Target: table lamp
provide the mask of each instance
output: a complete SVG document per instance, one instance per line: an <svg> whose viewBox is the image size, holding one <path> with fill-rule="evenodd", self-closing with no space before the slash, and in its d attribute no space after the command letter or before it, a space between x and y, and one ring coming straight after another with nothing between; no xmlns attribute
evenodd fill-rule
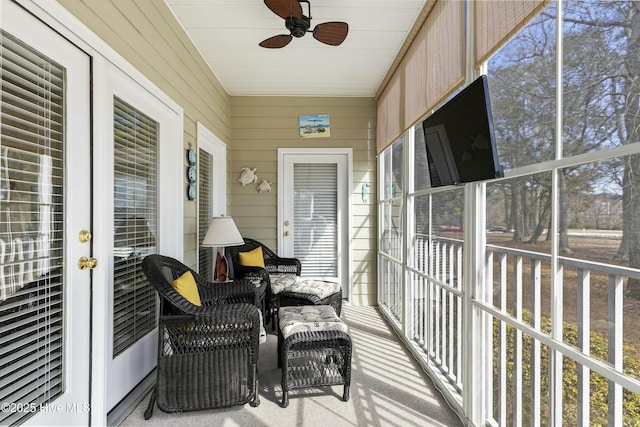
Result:
<svg viewBox="0 0 640 427"><path fill-rule="evenodd" d="M244 241L232 217L228 216L212 217L210 225L202 243L202 247L216 247L222 249L217 253L216 258L214 277L220 282L224 282L227 278L228 267L226 258L224 254L224 248L227 246L234 246L243 245Z"/></svg>

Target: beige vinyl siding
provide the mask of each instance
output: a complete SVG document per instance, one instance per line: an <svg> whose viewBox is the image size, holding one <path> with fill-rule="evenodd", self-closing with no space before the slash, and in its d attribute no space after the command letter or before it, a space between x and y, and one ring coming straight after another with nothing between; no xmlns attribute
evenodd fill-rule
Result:
<svg viewBox="0 0 640 427"><path fill-rule="evenodd" d="M376 106L374 98L304 97L233 97L231 101L231 126L233 130L232 141L229 147L229 199L230 213L244 236L258 239L273 249L277 249L277 148L353 148L352 214L350 236L352 240L352 260L353 304L376 305L377 274L375 254L377 250L376 239L377 218L376 213L376 159L375 152ZM330 137L302 139L299 135L299 116L307 114L330 114ZM257 168L258 180L265 179L273 184L271 193L259 194L253 183L244 187L237 181L242 167ZM367 203L363 203L361 193L363 183L371 183Z"/></svg>
<svg viewBox="0 0 640 427"><path fill-rule="evenodd" d="M353 262L354 304L376 304L376 172L375 144L376 124L376 107L374 98L236 97L230 97L162 1L129 1L107 0L84 2L73 0L59 0L65 7L184 109L184 138L181 142L185 150L190 142L197 149L197 121L201 122L228 146L228 196L229 214L234 216L241 231L245 236L257 238L273 248L277 248L277 149L281 147L352 147L354 164L352 236ZM186 173L184 178L184 261L195 268L197 257L197 203L186 200ZM331 117L331 137L301 140L298 135L298 118L300 114L328 113ZM258 167L257 176L272 183L272 193L259 194L253 185L242 187L237 180L242 166ZM362 203L361 189L364 182L370 183L368 204Z"/></svg>
<svg viewBox="0 0 640 427"><path fill-rule="evenodd" d="M198 120L224 142L228 144L231 136L230 121L230 97L210 69L163 1L131 1L109 0L80 1L76 0L58 0L61 4L183 108L184 112L184 139L175 143L182 143L185 150L190 142L196 149ZM186 173L184 177L184 261L195 268L197 257L197 205L195 201L188 201L186 195ZM185 155L184 163L186 169L187 163Z"/></svg>

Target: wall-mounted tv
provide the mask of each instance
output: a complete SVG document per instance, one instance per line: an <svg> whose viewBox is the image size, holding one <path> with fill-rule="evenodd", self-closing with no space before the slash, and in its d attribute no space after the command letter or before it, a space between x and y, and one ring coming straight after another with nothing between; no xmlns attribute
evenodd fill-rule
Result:
<svg viewBox="0 0 640 427"><path fill-rule="evenodd" d="M465 88L422 122L427 154L431 187L454 185L495 178L504 177L503 170L499 163L494 133L488 88L487 76L483 75Z"/></svg>

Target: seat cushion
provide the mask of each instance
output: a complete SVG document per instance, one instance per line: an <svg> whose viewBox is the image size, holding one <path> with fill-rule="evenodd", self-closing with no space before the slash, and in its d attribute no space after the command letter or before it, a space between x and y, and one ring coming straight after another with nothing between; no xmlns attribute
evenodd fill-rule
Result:
<svg viewBox="0 0 640 427"><path fill-rule="evenodd" d="M181 276L179 278L172 282L172 285L175 290L186 299L193 304L197 306L201 306L201 301L197 285L193 276L191 272L187 271Z"/></svg>
<svg viewBox="0 0 640 427"><path fill-rule="evenodd" d="M294 274L284 274L279 273L275 274L270 274L270 278L271 290L274 295L280 293L286 288L296 283L300 280L300 277Z"/></svg>
<svg viewBox="0 0 640 427"><path fill-rule="evenodd" d="M304 279L285 287L284 291L302 294L313 295L317 296L320 301L336 293L341 290L340 284L335 282L315 279Z"/></svg>
<svg viewBox="0 0 640 427"><path fill-rule="evenodd" d="M313 331L340 331L348 333L348 327L337 315L333 307L326 305L315 305L311 306L281 307L278 313L280 331L285 339L289 336L295 333Z"/></svg>

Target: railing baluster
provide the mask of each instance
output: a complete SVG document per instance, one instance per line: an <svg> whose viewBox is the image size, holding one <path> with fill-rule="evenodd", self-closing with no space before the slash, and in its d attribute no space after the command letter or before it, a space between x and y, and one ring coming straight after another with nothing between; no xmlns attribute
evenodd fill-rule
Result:
<svg viewBox="0 0 640 427"><path fill-rule="evenodd" d="M489 315L485 313L484 322L485 320L484 331L486 338L486 353L484 369L487 376L484 384L486 392L485 406L484 410L487 415L493 417L493 405L495 397L494 392L494 381L493 370L494 362L493 318ZM486 264L490 268L486 268L485 287L485 293L483 297L484 303L493 304L494 276L493 264L494 262L494 254L491 252L486 252ZM462 370L458 370L459 376Z"/></svg>
<svg viewBox="0 0 640 427"><path fill-rule="evenodd" d="M590 355L590 271L580 268L577 271L577 347L586 355ZM578 380L577 401L578 408L577 413L577 425L588 425L590 420L590 370L582 364L578 364L578 369L577 376Z"/></svg>
<svg viewBox="0 0 640 427"><path fill-rule="evenodd" d="M513 362L514 370L513 374L514 402L514 425L518 427L522 425L522 403L523 382L522 373L523 369L522 364L522 357L523 351L522 346L523 338L523 332L519 329L514 330L514 358ZM515 257L514 275L515 273L514 284L514 288L515 316L518 321L522 322L522 304L523 298L522 294L523 276L523 257L520 255Z"/></svg>
<svg viewBox="0 0 640 427"><path fill-rule="evenodd" d="M500 359L499 363L500 387L500 413L499 420L501 426L505 426L507 421L507 341L507 325L503 322L499 320L500 340ZM500 253L500 307L502 311L507 311L508 307L507 306L507 253Z"/></svg>
<svg viewBox="0 0 640 427"><path fill-rule="evenodd" d="M530 425L537 426L541 424L540 416L541 402L541 343L531 337L531 395L531 402L532 408ZM532 324L537 330L541 330L541 285L541 261L537 259L531 259L531 289L532 301L531 306Z"/></svg>
<svg viewBox="0 0 640 427"><path fill-rule="evenodd" d="M608 355L609 363L617 370L623 372L623 277L618 275L609 275L608 298ZM608 402L608 423L613 426L618 425L622 425L623 394L623 390L622 386L612 381L609 381Z"/></svg>

